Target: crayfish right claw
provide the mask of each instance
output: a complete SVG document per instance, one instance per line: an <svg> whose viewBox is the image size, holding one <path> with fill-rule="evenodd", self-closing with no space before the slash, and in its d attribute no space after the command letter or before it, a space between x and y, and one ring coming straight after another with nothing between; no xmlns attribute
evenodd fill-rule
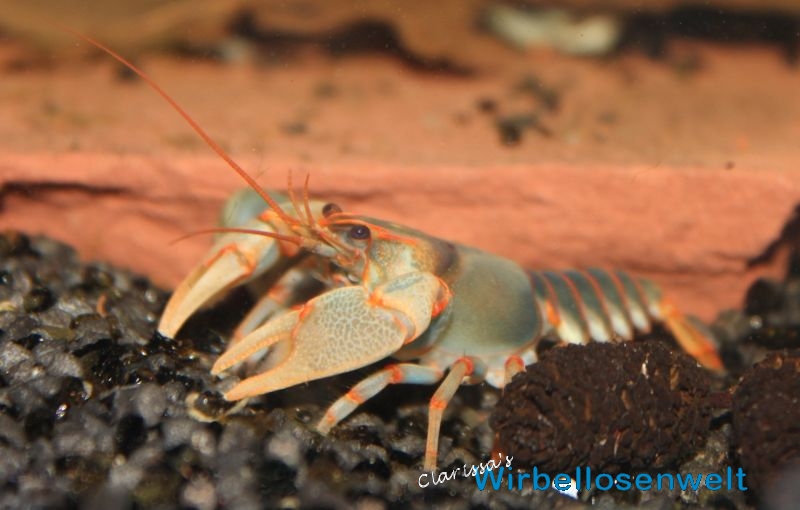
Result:
<svg viewBox="0 0 800 510"><path fill-rule="evenodd" d="M225 394L226 399L235 400L267 393L306 382L354 370L387 357L415 338L428 327L435 308L440 304L443 289L439 279L428 273L411 273L397 278L370 292L363 287L357 286L339 288L317 296L300 308L275 317L229 348L216 362L212 368L212 374L217 374L269 348L278 347L280 352L270 352L267 361L271 367L264 372L244 379Z"/></svg>

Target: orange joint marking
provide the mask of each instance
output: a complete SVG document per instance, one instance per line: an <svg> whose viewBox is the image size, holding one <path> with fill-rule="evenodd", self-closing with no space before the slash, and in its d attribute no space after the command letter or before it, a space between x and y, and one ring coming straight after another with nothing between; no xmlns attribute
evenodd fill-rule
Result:
<svg viewBox="0 0 800 510"><path fill-rule="evenodd" d="M244 252L240 252L245 261L247 269L247 274L252 274L255 270L257 266L257 258L255 254L249 251Z"/></svg>
<svg viewBox="0 0 800 510"><path fill-rule="evenodd" d="M431 317L435 317L439 315L446 307L448 303L447 301L443 302L441 301L437 301L434 305L431 312Z"/></svg>
<svg viewBox="0 0 800 510"><path fill-rule="evenodd" d="M377 307L386 308L383 301L382 297L382 293L380 291L376 290L369 295L367 302L370 306Z"/></svg>
<svg viewBox="0 0 800 510"><path fill-rule="evenodd" d="M242 251L239 246L234 243L231 243L226 245L215 254L213 258L206 263L206 267L210 267L212 265L226 253L232 253L246 266L246 275L252 274L257 266L256 258L254 254L248 251Z"/></svg>
<svg viewBox="0 0 800 510"><path fill-rule="evenodd" d="M438 278L440 284L443 291L443 296L438 300L434 304L431 313L431 317L436 317L447 307L452 296L452 293L446 283L440 278Z"/></svg>
<svg viewBox="0 0 800 510"><path fill-rule="evenodd" d="M291 291L287 285L277 285L268 291L267 296L271 299L278 302L282 302L288 300L289 296L291 295Z"/></svg>
<svg viewBox="0 0 800 510"><path fill-rule="evenodd" d="M665 318L680 318L681 314L678 309L669 299L663 299L659 304L659 308L660 308Z"/></svg>
<svg viewBox="0 0 800 510"><path fill-rule="evenodd" d="M459 360L459 362L463 364L465 367L465 372L464 376L468 376L472 374L474 371L474 363L471 358L464 357Z"/></svg>
<svg viewBox="0 0 800 510"><path fill-rule="evenodd" d="M332 426L333 425L337 422L337 418L336 418L335 414L330 411L327 411L324 416L324 420L329 424Z"/></svg>
<svg viewBox="0 0 800 510"><path fill-rule="evenodd" d="M508 357L505 363L506 368L512 367L520 370L524 370L525 366L523 361L521 357L517 355L513 355Z"/></svg>
<svg viewBox="0 0 800 510"><path fill-rule="evenodd" d="M545 302L545 310L546 318L551 325L557 328L561 323L561 319L557 307L553 303L558 301L557 295L550 281L542 274L539 276L544 283L547 299Z"/></svg>
<svg viewBox="0 0 800 510"><path fill-rule="evenodd" d="M212 265L226 253L232 250L235 250L235 244L228 244L220 250L214 254L215 255L205 262L205 266L208 267Z"/></svg>
<svg viewBox="0 0 800 510"><path fill-rule="evenodd" d="M302 305L298 316L298 320L296 325L292 329L290 336L294 341L298 333L299 329L303 324L305 319L311 311L314 305L307 303Z"/></svg>
<svg viewBox="0 0 800 510"><path fill-rule="evenodd" d="M299 321L303 321L313 309L313 305L309 303L305 303L307 304L300 305L300 312L298 318Z"/></svg>
<svg viewBox="0 0 800 510"><path fill-rule="evenodd" d="M545 309L548 322L555 327L559 326L561 322L560 316L557 310L552 303L548 301L545 306Z"/></svg>
<svg viewBox="0 0 800 510"><path fill-rule="evenodd" d="M347 392L344 396L347 399L355 403L360 405L366 400L363 395L361 395L357 388L353 388Z"/></svg>
<svg viewBox="0 0 800 510"><path fill-rule="evenodd" d="M404 380L404 376L402 368L397 365L390 365L387 369L389 372L389 377L390 383L395 384L402 382Z"/></svg>
<svg viewBox="0 0 800 510"><path fill-rule="evenodd" d="M447 403L449 403L444 400L435 397L431 399L430 404L430 409L435 410L443 410L447 407Z"/></svg>

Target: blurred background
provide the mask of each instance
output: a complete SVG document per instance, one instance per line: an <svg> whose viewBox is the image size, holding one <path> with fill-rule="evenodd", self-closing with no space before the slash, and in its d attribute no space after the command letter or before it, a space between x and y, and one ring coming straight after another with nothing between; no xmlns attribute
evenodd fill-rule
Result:
<svg viewBox="0 0 800 510"><path fill-rule="evenodd" d="M7 226L54 235L77 246L83 255L132 267L168 287L179 281L208 245L206 238L169 244L184 233L213 225L220 204L241 182L140 79L96 49L60 31L55 22L86 33L133 60L174 96L223 146L267 187L284 188L291 170L297 183L310 172L312 194L341 202L344 208L410 224L442 237L486 248L532 268L611 265L653 277L691 311L711 319L721 308L737 306L750 280L744 264L776 237L800 197L798 162L800 158L800 4L791 0L523 1L242 1L191 0L118 2L0 1L0 221Z"/></svg>

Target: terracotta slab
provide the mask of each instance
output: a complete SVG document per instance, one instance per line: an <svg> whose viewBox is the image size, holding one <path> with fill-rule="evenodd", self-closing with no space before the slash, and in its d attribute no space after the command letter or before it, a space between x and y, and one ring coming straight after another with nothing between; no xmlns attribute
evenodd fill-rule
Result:
<svg viewBox="0 0 800 510"><path fill-rule="evenodd" d="M653 278L689 311L710 319L719 309L737 306L752 277L744 271L744 261L760 251L777 233L800 195L800 181L795 176L769 172L752 173L720 170L595 166L581 169L570 165L496 166L477 170L458 166L395 167L379 163L368 165L329 166L312 170L313 195L338 202L348 210L405 223L449 239L483 248L535 269L599 266L624 268ZM91 183L98 195L82 190L51 190L33 199L14 195L6 197L2 226L49 234L78 246L86 258L110 261L147 274L163 285L174 286L207 248L209 239L195 238L172 244L180 235L214 224L219 203L242 183L210 158L179 158L166 163L148 158L87 153L46 155L0 154L2 174L14 181ZM267 187L282 187L282 171L262 180ZM102 188L124 187L124 194L104 194ZM291 167L275 163L274 169Z"/></svg>
<svg viewBox="0 0 800 510"><path fill-rule="evenodd" d="M284 68L231 67L157 59L142 64L267 187L284 188L288 170L311 173L313 195L336 201L348 209L409 224L453 240L482 247L536 269L594 265L618 267L653 277L689 311L709 319L722 308L737 306L754 275L743 273L744 260L759 252L778 232L800 198L800 75L770 50L757 48L735 50L693 45L682 50L699 57L703 66L689 76L663 64L632 56L605 62L568 59L547 53L533 54L496 73L461 79L416 74L397 64L370 57L329 62L309 55ZM210 241L198 238L170 245L181 234L213 225L219 205L240 183L144 84L114 79L113 65L103 62L6 74L0 82L0 182L6 185L0 227L47 233L77 245L85 257L113 262L144 272L163 285L175 285L196 261ZM536 111L549 132L525 131L518 146L501 145L494 117ZM521 79L530 76L560 92L560 108L542 111L536 98L517 91ZM476 105L490 97L498 113L482 113Z"/></svg>

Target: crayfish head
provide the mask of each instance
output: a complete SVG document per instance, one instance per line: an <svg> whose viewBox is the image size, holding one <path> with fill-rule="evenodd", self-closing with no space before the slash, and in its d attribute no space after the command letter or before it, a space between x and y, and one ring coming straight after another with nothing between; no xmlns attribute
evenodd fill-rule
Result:
<svg viewBox="0 0 800 510"><path fill-rule="evenodd" d="M321 208L320 215L312 215L310 211L305 215L307 220L294 227L300 240L298 244L302 249L330 261L333 267L332 275L351 284L362 285L371 288L404 274L423 271L440 275L452 262L453 244L434 238L417 230L387 221L343 212L337 204L329 203Z"/></svg>
<svg viewBox="0 0 800 510"><path fill-rule="evenodd" d="M367 254L373 241L371 225L367 222L350 215L345 215L337 204L329 203L322 208L322 218L316 221L312 220L305 224L304 232L301 236L300 247L313 254L327 259L353 283L363 280L368 258Z"/></svg>
<svg viewBox="0 0 800 510"><path fill-rule="evenodd" d="M387 282L402 275L415 272L430 272L434 274L441 274L452 264L454 248L452 244L407 227L383 220L343 213L338 213L327 217L323 223L329 237L335 240L329 244L336 249L337 254L329 259L351 283L360 284L370 288Z"/></svg>

